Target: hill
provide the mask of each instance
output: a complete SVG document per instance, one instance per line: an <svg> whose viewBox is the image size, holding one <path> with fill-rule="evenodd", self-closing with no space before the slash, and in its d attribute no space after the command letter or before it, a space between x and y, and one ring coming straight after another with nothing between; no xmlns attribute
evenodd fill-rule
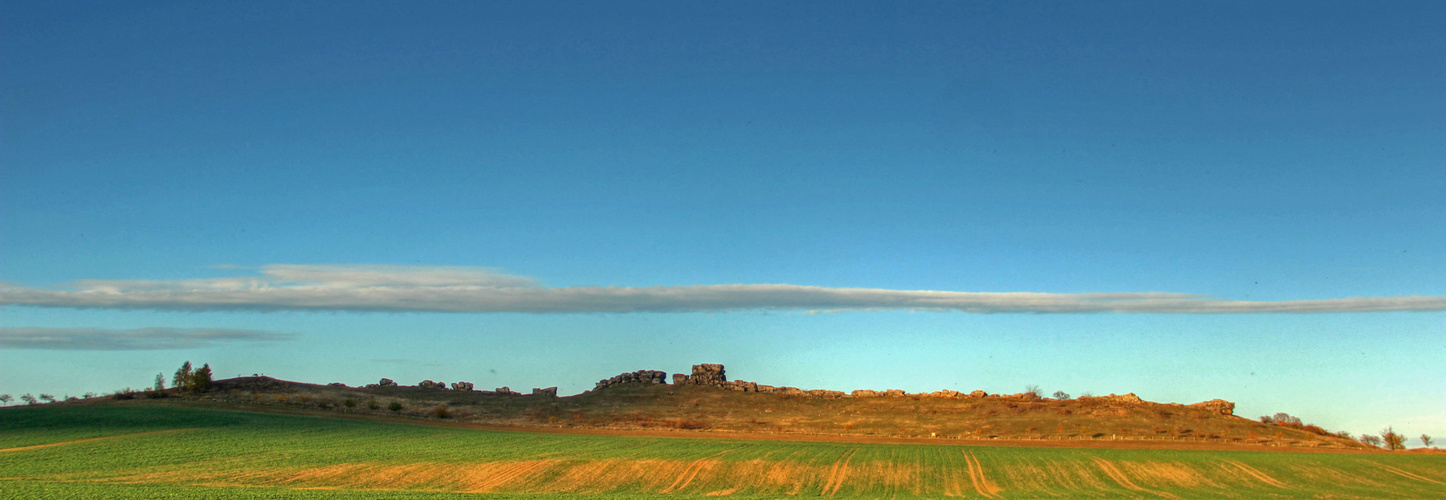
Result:
<svg viewBox="0 0 1446 500"><path fill-rule="evenodd" d="M184 404L278 412L306 412L358 418L426 420L484 426L583 432L690 432L717 435L846 440L899 439L981 441L1026 441L1041 445L1201 448L1279 446L1344 450L1368 448L1357 441L1296 422L1267 423L1233 416L1233 403L1217 400L1191 405L1151 403L1132 395L1051 399L1032 394L997 395L945 391L917 395L896 391L808 391L726 380L719 365L698 365L693 376L676 376L673 384L662 383L662 372L638 371L600 381L596 389L572 396L556 397L554 389L523 395L510 390L478 391L457 383L453 388L429 381L412 387L387 382L360 387L308 384L255 376L216 381L206 393L152 393L156 400L141 396L131 404Z"/></svg>

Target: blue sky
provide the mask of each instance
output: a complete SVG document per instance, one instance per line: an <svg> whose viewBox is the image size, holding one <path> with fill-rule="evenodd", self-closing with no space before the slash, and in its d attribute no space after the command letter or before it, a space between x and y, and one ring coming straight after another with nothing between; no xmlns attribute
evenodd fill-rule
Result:
<svg viewBox="0 0 1446 500"><path fill-rule="evenodd" d="M725 362L734 378L813 388L980 389L1014 394L1028 384L1074 393L1133 392L1154 401L1233 400L1245 417L1284 411L1334 430L1446 434L1446 200L1446 44L1446 9L1438 3L995 3L425 3L0 2L0 248L0 392L73 394L142 385L186 360L211 363L221 375L260 373L309 382L469 380L481 387L558 385L568 394L624 370L680 371L697 362Z"/></svg>

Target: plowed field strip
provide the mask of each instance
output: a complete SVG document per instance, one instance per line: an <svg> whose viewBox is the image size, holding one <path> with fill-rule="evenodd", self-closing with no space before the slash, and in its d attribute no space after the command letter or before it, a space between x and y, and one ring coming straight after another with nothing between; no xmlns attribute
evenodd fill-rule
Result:
<svg viewBox="0 0 1446 500"><path fill-rule="evenodd" d="M838 491L848 472L848 464L854 455L858 452L858 448L854 448L845 453L839 460L834 463L830 470L829 475L820 493L821 496L832 496Z"/></svg>
<svg viewBox="0 0 1446 500"><path fill-rule="evenodd" d="M91 442L118 438L157 434L194 430L196 428L184 428L136 433L90 438L67 441L19 447L0 449L0 452L6 452L23 451L58 446L87 442Z"/></svg>
<svg viewBox="0 0 1446 500"><path fill-rule="evenodd" d="M982 496L986 498L999 498L995 493L1001 490L988 480L984 473L982 466L975 455L971 452L967 450L962 451L965 458L973 488Z"/></svg>
<svg viewBox="0 0 1446 500"><path fill-rule="evenodd" d="M1427 482L1435 484L1446 485L1446 483L1428 478L1392 467L1376 463L1372 464L1394 474L1411 479Z"/></svg>
<svg viewBox="0 0 1446 500"><path fill-rule="evenodd" d="M1168 493L1151 490L1136 485L1121 471L1111 463L1109 461L1095 457L1090 457L1104 473L1121 486L1131 490L1157 495L1166 498L1179 498L1176 496Z"/></svg>
<svg viewBox="0 0 1446 500"><path fill-rule="evenodd" d="M1281 488L1287 488L1287 485L1271 477L1256 469L1238 461L1228 460L1223 460L1227 463L1239 469L1249 475L1269 485Z"/></svg>

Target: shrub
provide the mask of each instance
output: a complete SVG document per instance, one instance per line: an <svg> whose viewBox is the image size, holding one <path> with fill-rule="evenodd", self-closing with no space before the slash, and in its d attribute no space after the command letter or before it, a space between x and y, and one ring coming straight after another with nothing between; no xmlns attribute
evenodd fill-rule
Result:
<svg viewBox="0 0 1446 500"><path fill-rule="evenodd" d="M343 405L348 408L355 408L357 405L357 401L353 399L347 399L343 401Z"/></svg>
<svg viewBox="0 0 1446 500"><path fill-rule="evenodd" d="M1063 391L1056 391L1053 395L1054 399L1061 400L1068 400L1072 397L1069 394Z"/></svg>
<svg viewBox="0 0 1446 500"><path fill-rule="evenodd" d="M440 405L432 409L432 414L439 419L445 419L450 417L450 413L446 405Z"/></svg>
<svg viewBox="0 0 1446 500"><path fill-rule="evenodd" d="M1030 399L1037 400L1042 398L1042 393L1038 385L1030 384L1026 386L1024 394Z"/></svg>
<svg viewBox="0 0 1446 500"><path fill-rule="evenodd" d="M284 395L275 395L274 397L274 401L278 403L285 403L289 400L288 396Z"/></svg>
<svg viewBox="0 0 1446 500"><path fill-rule="evenodd" d="M394 412L398 412L403 409L403 405L399 402L393 401L387 406L390 411Z"/></svg>
<svg viewBox="0 0 1446 500"><path fill-rule="evenodd" d="M380 404L374 399L367 400L366 407L372 410L376 410L380 408Z"/></svg>

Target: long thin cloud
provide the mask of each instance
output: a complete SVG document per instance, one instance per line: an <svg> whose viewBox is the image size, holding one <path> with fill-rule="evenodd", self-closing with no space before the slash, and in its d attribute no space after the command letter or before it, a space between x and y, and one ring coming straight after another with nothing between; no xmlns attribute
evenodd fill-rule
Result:
<svg viewBox="0 0 1446 500"><path fill-rule="evenodd" d="M159 350L209 347L227 343L288 340L295 338L297 334L262 330L203 328L170 328L160 327L129 329L77 328L8 327L0 329L0 349L89 350L119 351L128 350Z"/></svg>
<svg viewBox="0 0 1446 500"><path fill-rule="evenodd" d="M473 267L272 265L262 267L260 276L167 281L86 280L72 283L69 289L47 289L0 283L0 305L47 307L185 311L308 311L584 313L691 312L762 310L836 311L891 310L950 311L973 313L1157 313L1180 314L1300 313L1353 313L1403 311L1446 311L1446 297L1424 296L1369 297L1284 301L1251 301L1225 300L1197 295L1159 292L1079 293L977 292L815 287L783 284L744 284L640 287L538 287L536 280Z"/></svg>

